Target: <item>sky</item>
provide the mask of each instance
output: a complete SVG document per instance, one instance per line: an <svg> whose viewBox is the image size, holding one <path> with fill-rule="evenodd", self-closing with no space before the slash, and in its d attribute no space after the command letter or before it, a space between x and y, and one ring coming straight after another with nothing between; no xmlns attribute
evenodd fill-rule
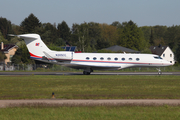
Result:
<svg viewBox="0 0 180 120"><path fill-rule="evenodd" d="M112 24L115 21L123 22L127 22L131 20L139 26L145 26L166 25L164 26L180 25L180 9L179 4L180 6L180 0L0 0L0 17L6 18L6 19L10 20L12 24L20 25L22 21L26 18L32 13L38 18L40 22L44 23L48 22L52 24L56 23L56 25L64 20L68 25L71 28L74 23L80 24L86 22L92 22Z"/></svg>

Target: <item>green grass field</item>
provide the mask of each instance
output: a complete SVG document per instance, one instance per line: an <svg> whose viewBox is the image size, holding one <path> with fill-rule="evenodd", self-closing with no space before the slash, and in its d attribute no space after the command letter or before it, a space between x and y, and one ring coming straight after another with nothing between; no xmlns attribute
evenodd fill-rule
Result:
<svg viewBox="0 0 180 120"><path fill-rule="evenodd" d="M45 107L40 107L36 108L32 107L9 108L6 108L0 109L0 119L3 120L22 120L20 119L32 120L36 119L41 120L48 120L52 119L59 120L176 120L180 119L180 106L161 106L157 107L147 106L141 107L143 106L132 106L112 107L107 107L99 106L97 107L54 107L56 108L49 107L51 108Z"/></svg>
<svg viewBox="0 0 180 120"><path fill-rule="evenodd" d="M44 75L45 76L37 75L32 75L28 76L0 76L0 99L47 99L51 98L52 92L54 92L56 98L69 99L180 99L180 76L131 76L109 75L92 75L88 76L82 75L66 76L60 75L62 76Z"/></svg>
<svg viewBox="0 0 180 120"><path fill-rule="evenodd" d="M69 99L180 99L180 76L131 76L109 75L92 75L88 76L84 75L64 76L34 75L28 76L0 76L0 99L50 99L53 91L56 98ZM126 119L133 120L131 119L138 120L175 120L180 119L180 106L170 106L166 105L162 106L137 106L133 105L115 106L91 106L87 107L83 106L72 107L52 106L37 106L26 105L17 107L13 106L6 108L0 108L0 119L5 120L15 120L24 119L28 120L41 119L51 119L74 120L108 120L112 119L113 120L119 119L128 120Z"/></svg>

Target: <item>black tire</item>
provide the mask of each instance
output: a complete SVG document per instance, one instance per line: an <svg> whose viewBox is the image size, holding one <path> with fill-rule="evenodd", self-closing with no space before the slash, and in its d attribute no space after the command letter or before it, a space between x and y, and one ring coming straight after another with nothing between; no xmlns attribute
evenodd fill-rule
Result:
<svg viewBox="0 0 180 120"><path fill-rule="evenodd" d="M90 72L84 71L83 70L83 75L90 75Z"/></svg>
<svg viewBox="0 0 180 120"><path fill-rule="evenodd" d="M162 73L163 72L158 72L158 75L161 75Z"/></svg>

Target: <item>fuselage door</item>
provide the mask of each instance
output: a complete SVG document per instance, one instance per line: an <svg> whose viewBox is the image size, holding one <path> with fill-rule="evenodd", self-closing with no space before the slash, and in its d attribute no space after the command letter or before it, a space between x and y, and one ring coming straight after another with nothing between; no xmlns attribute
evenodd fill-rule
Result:
<svg viewBox="0 0 180 120"><path fill-rule="evenodd" d="M71 61L73 58L73 53L75 52L72 52L71 55Z"/></svg>

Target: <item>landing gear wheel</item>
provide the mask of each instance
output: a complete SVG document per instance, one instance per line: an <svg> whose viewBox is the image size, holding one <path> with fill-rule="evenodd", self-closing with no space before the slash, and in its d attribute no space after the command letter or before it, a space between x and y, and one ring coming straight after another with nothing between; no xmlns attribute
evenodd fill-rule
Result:
<svg viewBox="0 0 180 120"><path fill-rule="evenodd" d="M159 73L158 71L158 75L161 75L162 74L161 70Z"/></svg>
<svg viewBox="0 0 180 120"><path fill-rule="evenodd" d="M161 75L162 73L160 69L161 68L157 69L158 71L158 75Z"/></svg>
<svg viewBox="0 0 180 120"><path fill-rule="evenodd" d="M90 75L90 72L84 71L83 70L83 75Z"/></svg>

